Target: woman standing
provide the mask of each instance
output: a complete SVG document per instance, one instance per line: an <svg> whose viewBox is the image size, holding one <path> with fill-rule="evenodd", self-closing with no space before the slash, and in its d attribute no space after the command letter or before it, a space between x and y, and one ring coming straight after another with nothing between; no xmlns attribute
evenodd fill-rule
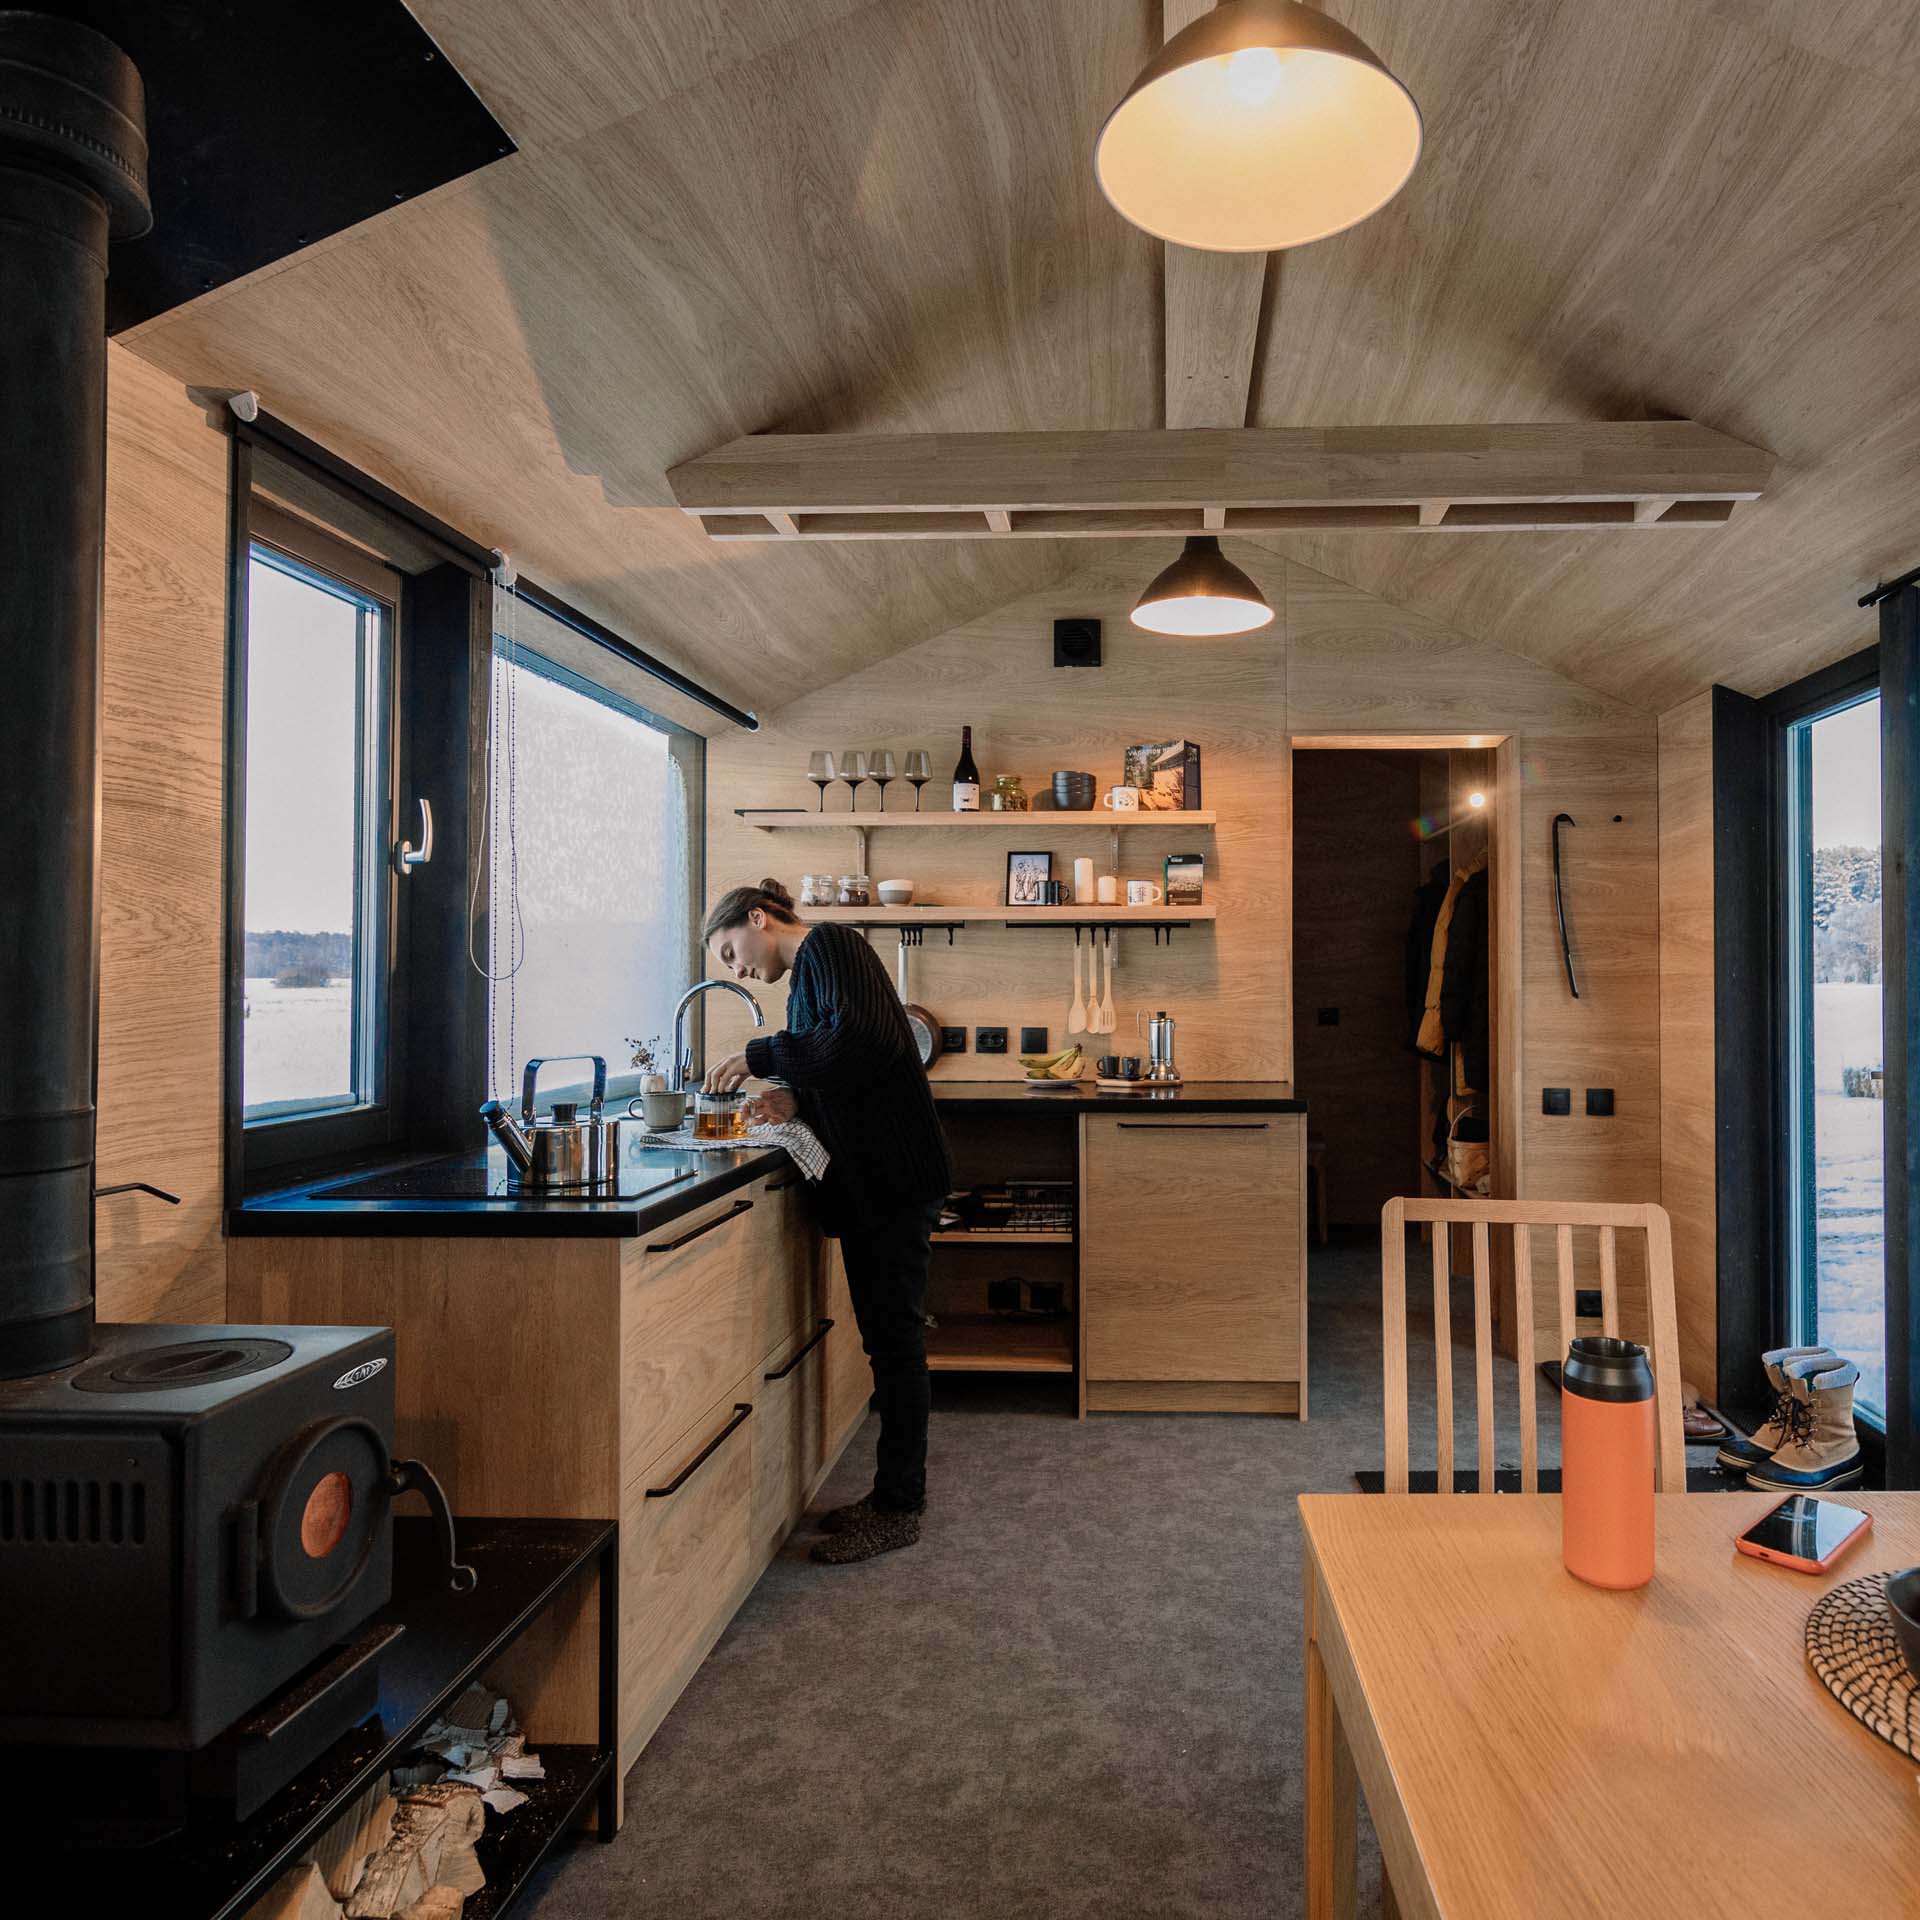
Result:
<svg viewBox="0 0 1920 1920"><path fill-rule="evenodd" d="M772 1120L800 1118L819 1136L831 1156L820 1194L823 1229L839 1238L858 1328L871 1365L880 1420L875 1483L869 1496L822 1517L829 1538L812 1549L816 1560L843 1564L916 1543L924 1507L929 1395L924 1316L931 1233L954 1176L930 1088L901 1003L866 939L854 927L803 924L785 887L770 879L726 893L707 917L703 938L715 962L736 980L790 981L785 1030L752 1038L745 1050L717 1063L705 1077L708 1089L733 1089L750 1076L787 1082L758 1096L753 1117Z"/></svg>

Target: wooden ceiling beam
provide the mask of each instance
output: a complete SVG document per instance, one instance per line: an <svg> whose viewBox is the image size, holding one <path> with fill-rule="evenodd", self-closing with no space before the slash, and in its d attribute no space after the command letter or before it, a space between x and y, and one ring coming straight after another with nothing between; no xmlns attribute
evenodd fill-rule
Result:
<svg viewBox="0 0 1920 1920"><path fill-rule="evenodd" d="M1692 421L1280 429L747 436L670 471L675 500L716 539L764 540L1102 538L1154 537L1191 532L1462 531L1699 528L1723 524L1738 503L1760 497L1774 468L1773 455Z"/></svg>
<svg viewBox="0 0 1920 1920"><path fill-rule="evenodd" d="M1247 422L1256 347L1269 254L1265 253L1217 253L1167 243L1164 247L1163 292L1164 332L1164 425L1168 428L1242 428ZM1162 0L1163 40L1169 40L1211 8L1215 0Z"/></svg>

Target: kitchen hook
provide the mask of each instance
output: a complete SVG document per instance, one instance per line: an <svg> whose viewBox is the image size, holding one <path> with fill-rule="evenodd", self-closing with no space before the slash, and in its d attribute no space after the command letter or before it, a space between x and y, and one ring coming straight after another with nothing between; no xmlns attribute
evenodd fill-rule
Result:
<svg viewBox="0 0 1920 1920"><path fill-rule="evenodd" d="M1576 822L1571 815L1563 811L1554 816L1551 827L1554 894L1560 939L1570 993L1575 999L1580 997L1571 953L1565 906L1560 839L1561 825L1576 826Z"/></svg>

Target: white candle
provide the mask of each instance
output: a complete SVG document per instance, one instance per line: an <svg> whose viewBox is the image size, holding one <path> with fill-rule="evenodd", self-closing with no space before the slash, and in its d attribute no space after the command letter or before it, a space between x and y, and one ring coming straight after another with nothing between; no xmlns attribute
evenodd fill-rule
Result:
<svg viewBox="0 0 1920 1920"><path fill-rule="evenodd" d="M1074 873L1074 900L1076 904L1093 904L1095 897L1093 863L1091 858L1075 858L1073 867Z"/></svg>

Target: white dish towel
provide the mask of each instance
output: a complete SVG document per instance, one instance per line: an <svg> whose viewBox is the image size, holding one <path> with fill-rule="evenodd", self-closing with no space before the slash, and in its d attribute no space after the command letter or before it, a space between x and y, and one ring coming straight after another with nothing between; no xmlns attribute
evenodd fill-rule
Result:
<svg viewBox="0 0 1920 1920"><path fill-rule="evenodd" d="M745 1136L729 1140L696 1139L688 1127L668 1133L641 1131L640 1145L683 1151L732 1151L744 1147L782 1147L809 1181L820 1181L830 1163L830 1156L815 1132L803 1122L797 1120L751 1126Z"/></svg>

